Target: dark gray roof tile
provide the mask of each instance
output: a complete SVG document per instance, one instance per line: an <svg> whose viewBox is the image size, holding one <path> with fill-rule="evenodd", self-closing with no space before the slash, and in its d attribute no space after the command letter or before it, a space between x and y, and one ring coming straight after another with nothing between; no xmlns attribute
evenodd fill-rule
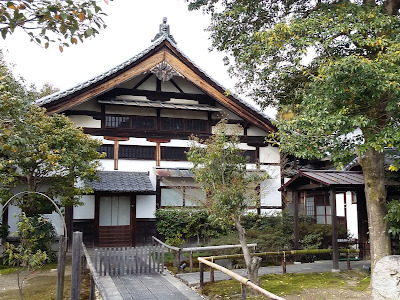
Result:
<svg viewBox="0 0 400 300"><path fill-rule="evenodd" d="M93 188L94 191L111 192L127 192L146 193L150 193L154 192L154 190L148 175L148 173L142 172L133 172L111 171L100 171L98 173L99 181L93 181L88 184Z"/></svg>

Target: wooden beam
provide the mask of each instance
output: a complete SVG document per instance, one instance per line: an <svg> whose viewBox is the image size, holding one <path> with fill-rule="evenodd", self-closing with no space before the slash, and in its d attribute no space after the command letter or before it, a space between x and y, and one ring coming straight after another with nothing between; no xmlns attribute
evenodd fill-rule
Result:
<svg viewBox="0 0 400 300"><path fill-rule="evenodd" d="M118 137L104 136L104 139L114 141L114 170L118 170L119 150L119 141L125 141L129 140L129 137Z"/></svg>
<svg viewBox="0 0 400 300"><path fill-rule="evenodd" d="M93 87L89 86L89 88L83 91L79 91L75 97L73 94L68 97L67 101L61 101L52 105L50 104L47 108L47 113L50 114L58 113L66 110L85 102L86 101L108 91L117 86L147 71L164 60L166 50L164 50L157 53L142 61L133 67L121 73L110 79L107 79Z"/></svg>
<svg viewBox="0 0 400 300"><path fill-rule="evenodd" d="M338 235L337 217L336 204L336 192L334 188L331 188L330 193L331 210L332 228L332 253L333 267L333 271L335 271L339 270L339 266Z"/></svg>

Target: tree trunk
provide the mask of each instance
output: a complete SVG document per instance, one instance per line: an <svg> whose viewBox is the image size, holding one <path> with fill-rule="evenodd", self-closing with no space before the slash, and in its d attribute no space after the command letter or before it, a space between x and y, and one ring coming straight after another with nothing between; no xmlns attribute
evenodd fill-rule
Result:
<svg viewBox="0 0 400 300"><path fill-rule="evenodd" d="M244 256L245 261L248 272L249 280L253 283L260 286L260 282L258 276L258 271L261 265L261 260L263 260L259 257L253 256L252 257L250 251L247 245L247 240L244 227L240 224L240 221L238 217L234 217L234 222L235 226L238 231L239 239L242 249Z"/></svg>
<svg viewBox="0 0 400 300"><path fill-rule="evenodd" d="M372 271L377 261L383 257L391 254L390 237L388 230L388 225L385 219L384 219L387 213L386 206L386 192L385 183L384 160L385 154L377 152L374 148L370 148L360 160L363 172L365 187L365 193L367 208L371 257L371 265Z"/></svg>

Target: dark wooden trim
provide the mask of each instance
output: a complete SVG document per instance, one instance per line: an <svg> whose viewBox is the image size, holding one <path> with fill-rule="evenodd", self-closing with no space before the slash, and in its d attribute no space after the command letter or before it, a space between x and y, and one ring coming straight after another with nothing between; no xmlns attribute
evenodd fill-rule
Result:
<svg viewBox="0 0 400 300"><path fill-rule="evenodd" d="M104 104L101 104L101 128L105 128L106 126L106 108Z"/></svg>
<svg viewBox="0 0 400 300"><path fill-rule="evenodd" d="M94 226L94 244L95 246L99 246L99 213L100 199L100 195L96 194L95 197L95 207Z"/></svg>
<svg viewBox="0 0 400 300"><path fill-rule="evenodd" d="M184 92L179 86L173 79L170 79L170 81L174 86L174 87L178 89L180 93L184 93Z"/></svg>
<svg viewBox="0 0 400 300"><path fill-rule="evenodd" d="M161 80L157 78L156 81L156 91L161 92ZM157 100L158 97L150 96L151 95L147 96L149 100Z"/></svg>
<svg viewBox="0 0 400 300"><path fill-rule="evenodd" d="M133 89L137 89L138 88L154 74L150 73L148 74L133 87Z"/></svg>
<svg viewBox="0 0 400 300"><path fill-rule="evenodd" d="M299 200L299 195L298 191L292 191L292 199L294 206L294 250L298 250L299 248Z"/></svg>
<svg viewBox="0 0 400 300"><path fill-rule="evenodd" d="M161 181L160 177L157 176L156 181L156 208L160 208L161 206L161 192L160 179Z"/></svg>
<svg viewBox="0 0 400 300"><path fill-rule="evenodd" d="M155 130L139 130L124 128L84 128L84 133L89 134L95 136L103 136L126 137L148 138L169 139L188 139L192 132L163 131ZM249 144L254 145L265 146L264 141L265 136L240 136L240 142ZM205 133L195 133L195 135L202 139L207 139L212 135Z"/></svg>
<svg viewBox="0 0 400 300"><path fill-rule="evenodd" d="M131 209L130 216L131 236L131 245L134 246L136 245L136 195L131 195Z"/></svg>
<svg viewBox="0 0 400 300"><path fill-rule="evenodd" d="M161 109L157 109L156 112L156 130L159 131L161 130Z"/></svg>
<svg viewBox="0 0 400 300"><path fill-rule="evenodd" d="M101 116L102 116L101 112L92 111L84 110L65 110L67 111L63 112L66 116L76 115L83 116L90 116L97 120L101 120Z"/></svg>
<svg viewBox="0 0 400 300"><path fill-rule="evenodd" d="M332 233L332 253L333 269L335 270L339 270L339 262L338 241L338 226L337 221L336 200L336 192L334 188L330 188L330 199L331 211Z"/></svg>

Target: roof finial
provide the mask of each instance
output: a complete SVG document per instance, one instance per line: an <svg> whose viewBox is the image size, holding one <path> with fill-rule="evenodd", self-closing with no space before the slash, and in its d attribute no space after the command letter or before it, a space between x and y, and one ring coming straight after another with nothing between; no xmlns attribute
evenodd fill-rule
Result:
<svg viewBox="0 0 400 300"><path fill-rule="evenodd" d="M163 23L159 25L159 33L157 33L155 37L150 41L154 42L155 41L162 36L166 36L167 37L173 42L176 44L177 44L173 37L170 33L170 29L169 25L165 24L167 23L167 19L165 16L163 19Z"/></svg>

